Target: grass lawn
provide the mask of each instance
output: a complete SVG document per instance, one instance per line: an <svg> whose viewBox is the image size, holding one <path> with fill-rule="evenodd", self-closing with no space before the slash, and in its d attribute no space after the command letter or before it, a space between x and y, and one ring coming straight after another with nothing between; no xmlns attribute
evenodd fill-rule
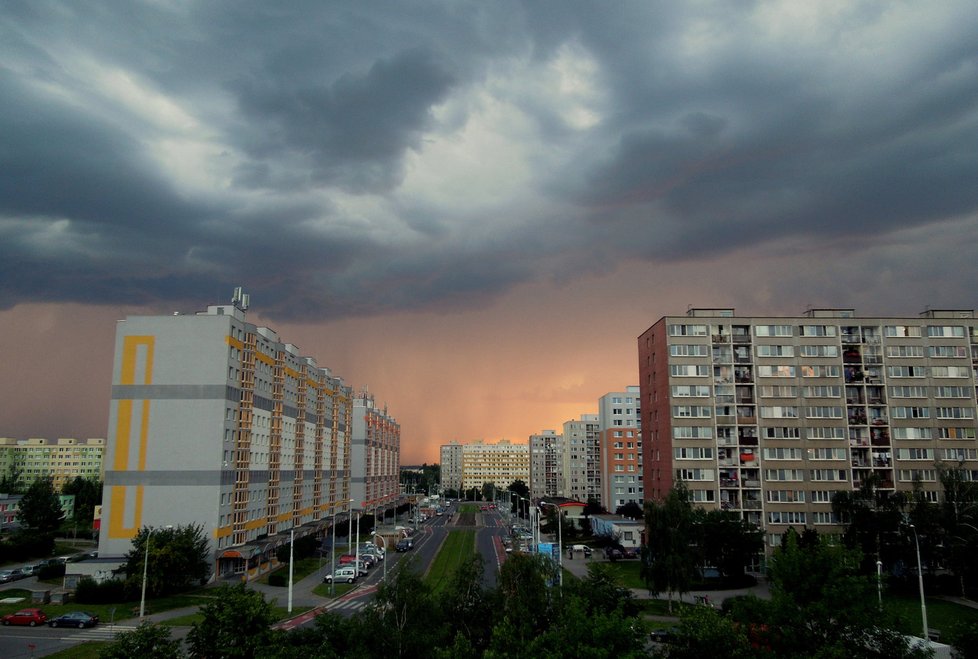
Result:
<svg viewBox="0 0 978 659"><path fill-rule="evenodd" d="M326 583L321 583L314 587L312 592L318 596L327 598L330 597L330 584ZM355 588L354 584L338 583L335 586L335 596L338 597L347 593Z"/></svg>
<svg viewBox="0 0 978 659"><path fill-rule="evenodd" d="M432 587L433 591L437 593L448 585L454 573L462 563L470 558L475 552L475 530L453 530L448 535L438 554L432 563L425 578Z"/></svg>
<svg viewBox="0 0 978 659"><path fill-rule="evenodd" d="M297 582L320 569L320 558L316 557L310 557L302 559L296 561L293 570L293 582ZM273 574L280 574L285 578L286 582L283 587L287 588L287 584L289 565L285 564L275 570L259 578L258 582L264 584L268 584L268 578ZM330 562L324 558L322 564L328 568Z"/></svg>
<svg viewBox="0 0 978 659"><path fill-rule="evenodd" d="M469 503L460 505L459 512L464 513L474 513L479 512L480 508L479 504Z"/></svg>
<svg viewBox="0 0 978 659"><path fill-rule="evenodd" d="M66 612L82 610L98 615L101 622L106 623L134 617L133 608L138 609L139 601L106 604L88 604L73 602L61 605L47 604L39 606L51 618L56 617ZM196 606L206 603L213 598L206 590L201 589L189 593L148 600L146 607L152 613L190 606ZM25 608L35 606L30 602L31 592L23 589L11 589L3 592L3 597L23 597L23 601L11 604L0 604L0 616Z"/></svg>
<svg viewBox="0 0 978 659"><path fill-rule="evenodd" d="M91 641L76 645L71 647L45 656L49 659L98 659L101 649L110 642Z"/></svg>
<svg viewBox="0 0 978 659"><path fill-rule="evenodd" d="M928 627L938 630L945 634L955 627L958 623L978 623L978 610L941 599L927 598L926 603ZM903 622L899 631L917 636L922 635L922 621L919 597L891 595L884 595L884 606L888 609L897 613Z"/></svg>

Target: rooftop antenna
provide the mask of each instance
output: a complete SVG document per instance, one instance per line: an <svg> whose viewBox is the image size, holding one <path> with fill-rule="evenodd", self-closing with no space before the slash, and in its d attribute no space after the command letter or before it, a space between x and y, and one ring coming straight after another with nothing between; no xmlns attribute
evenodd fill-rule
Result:
<svg viewBox="0 0 978 659"><path fill-rule="evenodd" d="M234 290L231 301L234 307L242 311L246 311L250 304L250 295L243 292L243 288L239 286L234 288Z"/></svg>

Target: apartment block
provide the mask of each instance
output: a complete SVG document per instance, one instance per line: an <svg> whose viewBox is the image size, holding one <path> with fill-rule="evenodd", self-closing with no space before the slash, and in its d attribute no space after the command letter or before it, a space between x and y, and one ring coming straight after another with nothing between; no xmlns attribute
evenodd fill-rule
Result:
<svg viewBox="0 0 978 659"><path fill-rule="evenodd" d="M462 457L463 445L457 441L453 440L449 444L440 446L440 472L442 491L450 489L459 492L462 490Z"/></svg>
<svg viewBox="0 0 978 659"><path fill-rule="evenodd" d="M513 481L518 480L529 483L529 448L527 444L514 444L507 440L503 439L494 444L481 441L462 445L462 489L481 488L484 483L493 483L502 488L508 487Z"/></svg>
<svg viewBox="0 0 978 659"><path fill-rule="evenodd" d="M929 498L938 500L937 464L962 466L968 479L978 480L978 441L976 435L976 368L978 364L978 321L973 310L929 310L915 317L860 317L851 309L811 309L797 317L739 317L730 309L692 309L684 316L663 317L638 338L645 496L658 500L677 482L683 481L698 504L735 511L767 530L772 545L789 526L812 527L822 533L837 534L841 530L830 509L834 493L853 490L872 475L885 490L910 491L918 480Z"/></svg>
<svg viewBox="0 0 978 659"><path fill-rule="evenodd" d="M553 430L544 430L540 433L531 435L528 442L530 455L530 473L528 486L531 498L536 499L547 497L565 497L566 488L563 473L563 458L564 446L563 435L558 434Z"/></svg>
<svg viewBox="0 0 978 659"><path fill-rule="evenodd" d="M601 497L601 464L599 419L597 414L584 414L577 420L566 421L563 425L564 448L562 458L562 467L567 497L578 501L587 502L592 499L599 501Z"/></svg>
<svg viewBox="0 0 978 659"><path fill-rule="evenodd" d="M363 390L354 397L353 404L351 443L351 496L355 501L355 506L379 513L395 508L400 494L399 469L400 426L387 410L386 406L382 409L376 406L374 396Z"/></svg>
<svg viewBox="0 0 978 659"><path fill-rule="evenodd" d="M103 454L105 447L105 439L101 438L78 439L74 438L60 438L56 439L36 438L21 439L9 438L0 438L0 475L17 474L19 483L26 487L39 478L50 478L56 491L60 491L65 482L80 477L101 482L103 475Z"/></svg>
<svg viewBox="0 0 978 659"><path fill-rule="evenodd" d="M209 306L205 312L167 316L130 316L117 324L110 409L99 552L104 557L121 556L131 549L131 540L142 527L199 524L212 544L216 575L252 578L272 567L276 547L289 541L291 530L298 536L322 533L334 515L342 515L351 496L351 455L352 391L344 382L269 329L246 322L247 297L237 292L231 305Z"/></svg>
<svg viewBox="0 0 978 659"><path fill-rule="evenodd" d="M638 385L626 387L625 391L611 392L601 397L598 403L599 436L601 477L601 505L611 513L627 503L633 502L641 506L644 502L644 479L643 468L640 407L641 392Z"/></svg>

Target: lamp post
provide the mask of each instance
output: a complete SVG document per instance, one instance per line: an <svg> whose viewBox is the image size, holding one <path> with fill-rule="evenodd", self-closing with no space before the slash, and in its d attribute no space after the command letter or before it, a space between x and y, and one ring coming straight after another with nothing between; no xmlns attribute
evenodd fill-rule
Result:
<svg viewBox="0 0 978 659"><path fill-rule="evenodd" d="M919 541L915 527L912 523L909 527L913 532L914 536L917 560L919 589L920 594L921 610L923 630L923 637L926 641L929 639L926 607L924 589Z"/></svg>
<svg viewBox="0 0 978 659"><path fill-rule="evenodd" d="M147 582L148 570L148 566L149 546L152 533L151 529L147 526L146 533L143 570L142 579L141 595L139 617L142 620L145 614L145 603Z"/></svg>
<svg viewBox="0 0 978 659"><path fill-rule="evenodd" d="M290 543L289 566L289 575L288 590L287 609L288 613L291 614L293 607L293 587L294 565L294 527L290 531Z"/></svg>
<svg viewBox="0 0 978 659"><path fill-rule="evenodd" d="M357 515L357 522L356 526L357 532L357 539L355 553L355 572L359 577L359 553L360 545L359 541L360 529L360 522L361 512L358 508Z"/></svg>
<svg viewBox="0 0 978 659"><path fill-rule="evenodd" d="M878 604L881 611L882 609L882 561L878 559L876 563L877 569L877 575L878 597Z"/></svg>
<svg viewBox="0 0 978 659"><path fill-rule="evenodd" d="M335 555L336 533L336 508L334 502L333 513L333 520L331 532L332 536L330 551L331 551L331 563L330 572L331 576L330 581L330 595L331 597L335 595L335 578L331 575L335 575Z"/></svg>

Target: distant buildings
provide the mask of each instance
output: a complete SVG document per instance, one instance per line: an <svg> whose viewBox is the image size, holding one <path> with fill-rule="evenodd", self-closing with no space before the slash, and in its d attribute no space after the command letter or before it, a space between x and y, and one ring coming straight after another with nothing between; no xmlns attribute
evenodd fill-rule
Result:
<svg viewBox="0 0 978 659"><path fill-rule="evenodd" d="M883 490L910 491L918 482L929 499L939 500L938 465L961 466L968 480L978 480L978 441L976 435L976 368L978 364L978 323L972 310L928 311L915 318L858 317L851 309L813 309L798 317L740 317L731 309L692 309L684 316L664 316L639 337L641 420L646 498L662 498L675 483L683 481L698 505L732 511L765 529L773 546L788 527L813 527L821 533L836 534L842 530L830 507L835 493L854 490L872 476Z"/></svg>
<svg viewBox="0 0 978 659"><path fill-rule="evenodd" d="M530 475L528 485L531 497L535 499L547 497L566 497L566 485L563 474L564 458L564 439L562 434L558 434L553 430L545 430L529 437L530 467Z"/></svg>
<svg viewBox="0 0 978 659"><path fill-rule="evenodd" d="M630 501L642 506L644 499L642 444L640 433L640 391L638 386L628 386L625 391L607 393L598 400L598 418L600 454L599 461L601 476L601 504L606 510L613 512Z"/></svg>
<svg viewBox="0 0 978 659"><path fill-rule="evenodd" d="M131 540L143 526L200 524L214 549L215 575L254 577L273 566L275 551L295 531L297 536L323 533L333 519L344 520L352 497L356 508L392 505L397 492L400 428L386 410L377 409L369 395L356 399L347 383L282 339L274 330L246 322L247 298L236 294L233 304L214 306L194 315L131 316L117 325L99 552L103 556L119 556L130 550Z"/></svg>
<svg viewBox="0 0 978 659"><path fill-rule="evenodd" d="M462 488L462 457L463 445L457 441L453 441L448 444L440 446L440 463L441 485L443 490L450 489L459 492Z"/></svg>
<svg viewBox="0 0 978 659"><path fill-rule="evenodd" d="M442 489L455 489L461 492L474 488L481 489L485 483L493 483L502 488L507 487L515 480L520 480L526 483L529 479L529 453L527 444L514 444L504 439L494 444L485 442L480 440L469 444L461 444L455 441L441 447L442 463L441 467Z"/></svg>
<svg viewBox="0 0 978 659"><path fill-rule="evenodd" d="M0 475L17 474L19 483L26 487L39 478L51 478L55 489L59 491L65 482L80 477L98 481L102 479L105 440L101 438L78 439L70 438L47 439L43 438L15 439L11 438L0 438Z"/></svg>
<svg viewBox="0 0 978 659"><path fill-rule="evenodd" d="M562 468L566 497L580 501L599 500L601 495L600 436L597 414L584 414L577 420L566 421L563 425L563 437Z"/></svg>

